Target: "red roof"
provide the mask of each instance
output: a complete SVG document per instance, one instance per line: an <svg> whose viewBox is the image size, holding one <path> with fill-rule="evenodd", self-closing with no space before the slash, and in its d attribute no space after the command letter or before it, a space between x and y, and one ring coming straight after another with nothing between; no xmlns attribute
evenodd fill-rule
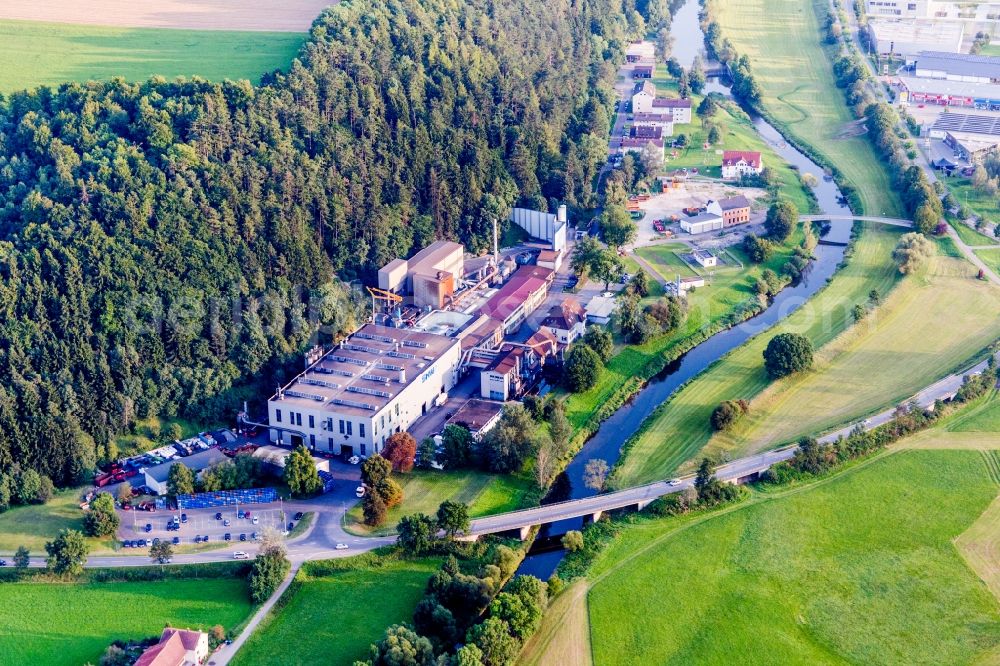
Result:
<svg viewBox="0 0 1000 666"><path fill-rule="evenodd" d="M761 153L756 151L724 151L722 162L722 166L734 166L742 161L754 168L760 168L761 164Z"/></svg>
<svg viewBox="0 0 1000 666"><path fill-rule="evenodd" d="M504 320L508 317L533 294L541 290L545 289L553 274L551 269L535 266L521 268L481 307L480 312L495 319Z"/></svg>
<svg viewBox="0 0 1000 666"><path fill-rule="evenodd" d="M158 643L145 650L133 666L179 666L184 663L187 651L181 638L178 634L174 633L166 640Z"/></svg>
<svg viewBox="0 0 1000 666"><path fill-rule="evenodd" d="M166 627L161 634L160 642L164 642L174 635L179 635L182 642L186 650L196 650L198 646L202 633L198 631Z"/></svg>

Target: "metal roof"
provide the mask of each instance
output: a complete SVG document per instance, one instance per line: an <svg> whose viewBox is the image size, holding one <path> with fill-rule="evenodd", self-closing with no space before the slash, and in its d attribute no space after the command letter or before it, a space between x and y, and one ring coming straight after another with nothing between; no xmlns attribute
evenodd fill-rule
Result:
<svg viewBox="0 0 1000 666"><path fill-rule="evenodd" d="M960 54L937 51L921 51L915 61L916 68L941 71L954 75L963 76L984 77L992 79L1000 79L1000 57L980 55Z"/></svg>
<svg viewBox="0 0 1000 666"><path fill-rule="evenodd" d="M949 112L941 114L932 126L932 130L978 134L993 136L1000 136L1000 117Z"/></svg>

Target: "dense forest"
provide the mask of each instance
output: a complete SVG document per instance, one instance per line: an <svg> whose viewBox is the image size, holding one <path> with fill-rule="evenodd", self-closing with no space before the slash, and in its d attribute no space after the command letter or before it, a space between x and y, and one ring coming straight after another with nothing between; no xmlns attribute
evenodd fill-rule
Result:
<svg viewBox="0 0 1000 666"><path fill-rule="evenodd" d="M644 24L632 0L348 0L320 15L298 60L255 87L246 82L170 81L79 83L15 93L0 103L0 470L17 463L67 485L83 478L96 462L115 456L113 438L149 415L228 418L233 387L257 381L265 393L306 347L319 326L332 334L353 324L364 303L336 278L369 278L374 268L440 237L460 240L473 250L488 247L490 220L516 204L548 210L558 200L583 208L595 205L594 181L605 155L615 71L629 35L640 34Z"/></svg>

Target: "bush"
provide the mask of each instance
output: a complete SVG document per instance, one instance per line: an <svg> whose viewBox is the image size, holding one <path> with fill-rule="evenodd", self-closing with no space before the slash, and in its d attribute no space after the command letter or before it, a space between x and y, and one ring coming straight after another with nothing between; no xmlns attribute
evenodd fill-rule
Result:
<svg viewBox="0 0 1000 666"><path fill-rule="evenodd" d="M585 344L576 344L571 347L564 363L563 376L567 389L573 392L580 392L588 390L595 385L602 365L601 359L591 347Z"/></svg>
<svg viewBox="0 0 1000 666"><path fill-rule="evenodd" d="M249 576L249 586L251 602L261 604L272 596L288 573L291 565L286 555L284 548L276 544L265 547L254 559Z"/></svg>
<svg viewBox="0 0 1000 666"><path fill-rule="evenodd" d="M749 411L749 404L743 400L726 400L716 407L711 416L711 424L714 430L719 431L725 431L729 429L743 417Z"/></svg>
<svg viewBox="0 0 1000 666"><path fill-rule="evenodd" d="M796 333L781 333L771 339L763 353L767 373L774 380L811 367L813 359L813 347L808 338Z"/></svg>
<svg viewBox="0 0 1000 666"><path fill-rule="evenodd" d="M563 548L570 552L575 552L581 550L584 546L584 540L582 532L575 530L570 530L562 537L561 541Z"/></svg>
<svg viewBox="0 0 1000 666"><path fill-rule="evenodd" d="M900 273L907 274L914 272L934 253L933 243L921 234L912 232L906 234L901 237L893 253L893 257L897 264Z"/></svg>
<svg viewBox="0 0 1000 666"><path fill-rule="evenodd" d="M119 516L115 510L114 498L108 492L100 492L90 503L89 510L84 518L84 528L87 535L95 537L109 536L115 534L119 528L120 520Z"/></svg>
<svg viewBox="0 0 1000 666"><path fill-rule="evenodd" d="M770 259L774 252L774 248L770 241L766 239L760 238L754 234L748 234L743 241L743 249L753 263L763 263Z"/></svg>

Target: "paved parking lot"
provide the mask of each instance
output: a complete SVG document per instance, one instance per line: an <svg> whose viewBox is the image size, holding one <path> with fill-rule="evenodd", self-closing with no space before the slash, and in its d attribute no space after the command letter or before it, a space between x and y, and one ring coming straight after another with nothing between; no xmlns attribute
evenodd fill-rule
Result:
<svg viewBox="0 0 1000 666"><path fill-rule="evenodd" d="M212 509L202 509L173 512L169 511L145 512L123 512L122 527L118 535L123 539L152 538L179 538L182 544L194 543L194 538L208 536L210 542L223 541L226 533L230 533L236 542L242 532L250 540L254 531L260 535L266 527L283 531L295 513L281 509L279 502L264 505L253 505L224 507ZM181 522L179 530L168 530L167 526L174 516L187 515L187 522ZM238 518L238 512L250 511L250 518ZM146 532L146 524L151 525L151 532ZM222 518L217 520L216 515L221 513Z"/></svg>

